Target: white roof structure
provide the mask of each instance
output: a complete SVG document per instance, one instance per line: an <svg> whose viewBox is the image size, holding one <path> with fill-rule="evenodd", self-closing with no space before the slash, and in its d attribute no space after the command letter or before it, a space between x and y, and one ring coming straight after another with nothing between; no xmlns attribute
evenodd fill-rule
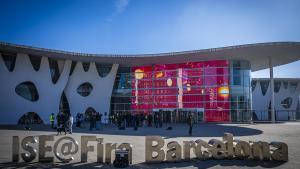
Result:
<svg viewBox="0 0 300 169"><path fill-rule="evenodd" d="M46 56L51 58L75 60L89 62L116 63L122 65L130 65L134 66L145 65L149 65L157 63L162 64L189 62L220 59L239 60L249 60L251 64L251 70L254 71L269 68L269 58L272 58L272 67L290 63L295 61L300 60L300 42L279 42L261 43L215 48L199 50L152 54L119 55L109 54L92 54L69 52L57 50L18 45L2 42L0 42L0 51L23 53L35 55Z"/></svg>

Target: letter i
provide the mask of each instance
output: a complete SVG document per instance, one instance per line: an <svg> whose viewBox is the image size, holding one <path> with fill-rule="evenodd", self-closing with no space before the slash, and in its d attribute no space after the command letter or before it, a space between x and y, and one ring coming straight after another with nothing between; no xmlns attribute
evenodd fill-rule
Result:
<svg viewBox="0 0 300 169"><path fill-rule="evenodd" d="M13 136L13 141L12 150L13 148L12 153L12 162L19 162L19 137L17 136Z"/></svg>

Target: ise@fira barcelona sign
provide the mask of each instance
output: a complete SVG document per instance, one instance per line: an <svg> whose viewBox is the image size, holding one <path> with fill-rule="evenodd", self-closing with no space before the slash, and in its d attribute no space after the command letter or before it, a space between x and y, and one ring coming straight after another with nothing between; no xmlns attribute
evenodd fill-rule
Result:
<svg viewBox="0 0 300 169"><path fill-rule="evenodd" d="M235 159L250 160L248 159L260 160L288 161L288 145L282 142L272 142L270 143L262 141L254 142L250 142L239 140L234 140L233 135L229 133L225 133L222 140L212 139L207 142L201 139L197 139L192 141L184 141L180 143L176 141L167 142L160 136L145 136L145 163L175 162L192 160L191 159L192 152L194 157L199 160L218 159ZM19 136L13 136L12 155L12 161L15 162L22 162L20 161L30 162L34 160L38 157L39 162L54 162L54 157L63 162L70 162L75 159L73 156L78 153L80 154L80 162L87 162L89 152L94 152L98 155L96 159L98 163L111 163L112 159L112 152L117 149L127 150L129 153L129 160L132 164L132 158L133 146L129 143L123 143L119 144L115 143L104 143L104 139L93 135L82 135L80 139L80 150L78 142L73 138L68 136L60 137L56 137L52 135L43 135L35 137L31 135L21 139ZM95 143L92 146L91 143Z"/></svg>

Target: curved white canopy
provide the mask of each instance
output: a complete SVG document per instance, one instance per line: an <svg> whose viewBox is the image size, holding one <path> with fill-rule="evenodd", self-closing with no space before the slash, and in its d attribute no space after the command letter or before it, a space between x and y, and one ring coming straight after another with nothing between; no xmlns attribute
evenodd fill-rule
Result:
<svg viewBox="0 0 300 169"><path fill-rule="evenodd" d="M49 58L68 59L89 62L116 63L123 65L132 65L136 66L141 65L148 65L158 63L177 63L197 61L222 59L237 60L249 60L251 63L251 70L255 71L267 68L269 67L269 59L271 56L272 62L272 66L276 66L290 63L295 61L300 60L300 42L281 42L261 43L242 45L208 49L166 53L152 54L121 55L105 54L94 54L78 53L47 49L13 44L0 42L0 51L14 52L30 54L51 57Z"/></svg>

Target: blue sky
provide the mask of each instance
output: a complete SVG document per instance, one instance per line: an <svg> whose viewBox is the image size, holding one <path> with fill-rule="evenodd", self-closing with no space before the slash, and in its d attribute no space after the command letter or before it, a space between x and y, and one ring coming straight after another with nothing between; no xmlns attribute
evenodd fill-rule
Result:
<svg viewBox="0 0 300 169"><path fill-rule="evenodd" d="M153 53L190 50L263 42L286 41L300 41L300 0L294 0L225 0L206 0L199 1L185 0L72 0L0 0L0 41L40 47L70 51L92 53L136 54L143 53ZM274 68L275 77L300 77L300 60L294 63ZM268 77L268 70L251 73L253 77Z"/></svg>

